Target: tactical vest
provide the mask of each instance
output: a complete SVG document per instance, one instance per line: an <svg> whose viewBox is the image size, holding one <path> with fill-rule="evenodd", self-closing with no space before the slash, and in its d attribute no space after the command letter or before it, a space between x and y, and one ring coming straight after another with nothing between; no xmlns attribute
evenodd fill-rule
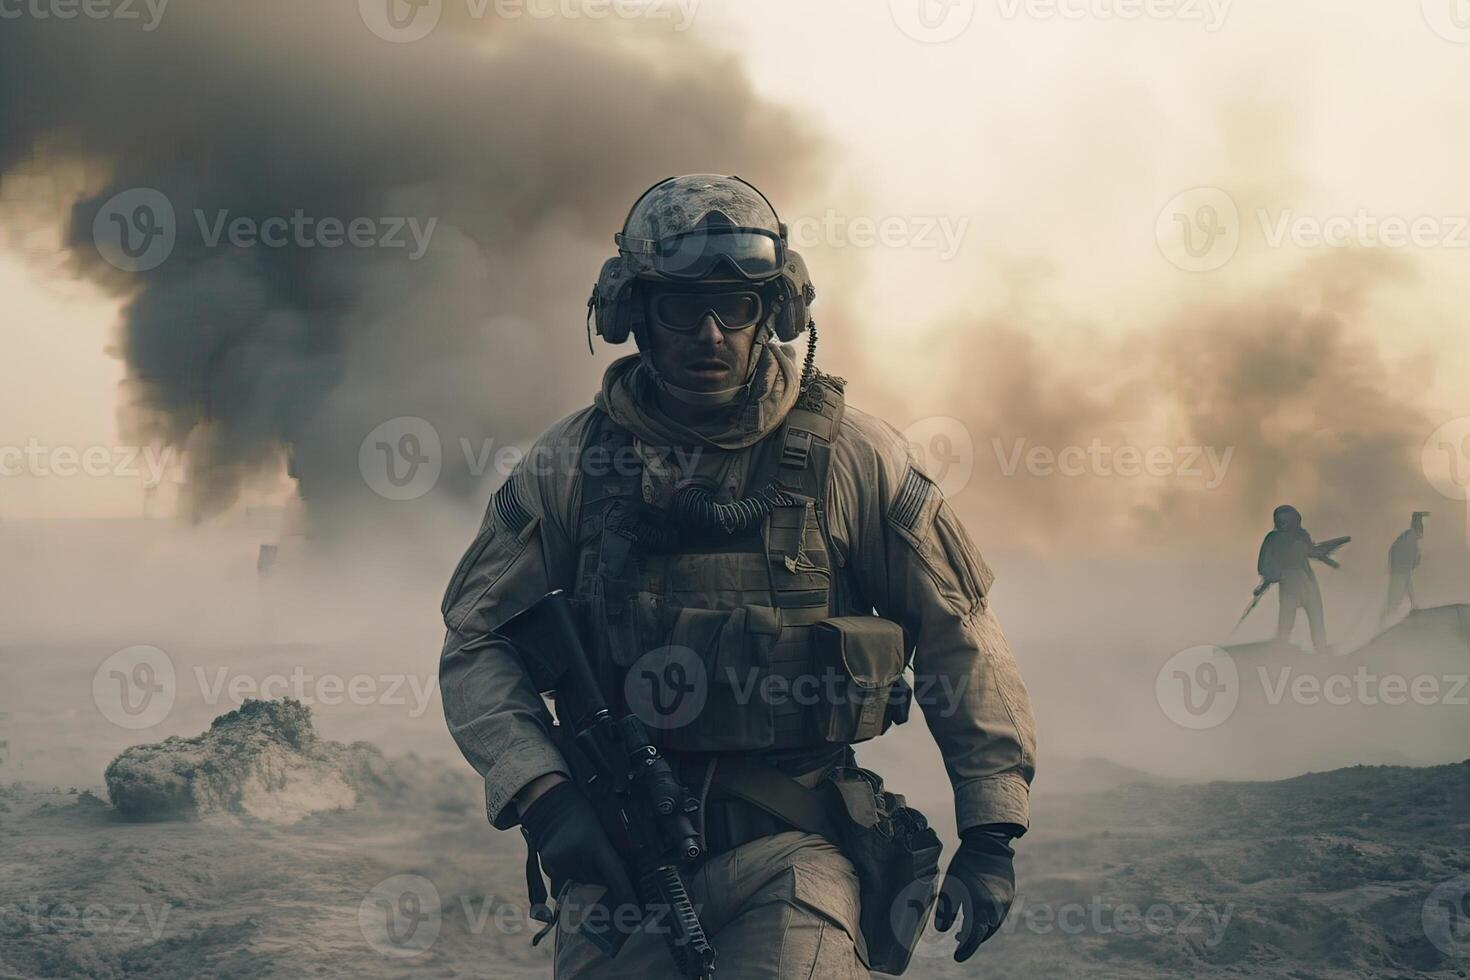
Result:
<svg viewBox="0 0 1470 980"><path fill-rule="evenodd" d="M757 446L745 485L760 488L775 480L781 502L765 508L765 518L733 533L669 526L667 515L644 501L641 467L585 467L578 525L578 598L586 611L588 639L609 703L642 717L659 747L677 752L786 750L848 744L878 735L887 728L890 687L900 682L905 658L901 628L873 615L841 617L838 577L834 575L824 501L833 445L843 411L841 382L822 376L803 395L776 434ZM599 412L588 439L597 460L635 459L632 435Z"/></svg>

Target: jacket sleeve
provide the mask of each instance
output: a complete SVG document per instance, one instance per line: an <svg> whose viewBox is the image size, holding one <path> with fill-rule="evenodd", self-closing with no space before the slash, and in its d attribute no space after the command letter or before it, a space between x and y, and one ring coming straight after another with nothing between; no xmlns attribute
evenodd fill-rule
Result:
<svg viewBox="0 0 1470 980"><path fill-rule="evenodd" d="M564 516L568 495L556 486L567 482L527 464L538 458L534 452L527 456L491 499L479 532L451 578L441 609L447 629L439 670L442 699L448 728L465 757L484 778L487 817L498 830L513 827L520 817L511 801L522 788L541 775L570 771L549 737L550 715L512 648L490 632L553 589L568 586L566 571L573 561Z"/></svg>
<svg viewBox="0 0 1470 980"><path fill-rule="evenodd" d="M936 484L918 467L900 433L861 414L852 429L844 422L846 446L834 467L830 508L835 543L862 593L878 613L901 624L914 654L915 694L941 752L954 792L958 830L984 824L1013 824L1022 831L1029 826L1029 787L1035 772L1035 725L1029 698L1011 650L987 599L993 576Z"/></svg>

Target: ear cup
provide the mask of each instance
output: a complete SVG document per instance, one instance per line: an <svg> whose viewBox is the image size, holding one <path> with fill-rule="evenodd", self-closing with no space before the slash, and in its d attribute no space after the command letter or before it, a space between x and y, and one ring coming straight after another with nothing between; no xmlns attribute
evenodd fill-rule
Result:
<svg viewBox="0 0 1470 980"><path fill-rule="evenodd" d="M783 343L793 342L807 327L810 320L810 306L817 296L801 255L793 251L787 251L787 267L776 281L777 296L775 301L781 306L771 328Z"/></svg>
<svg viewBox="0 0 1470 980"><path fill-rule="evenodd" d="M642 311L633 294L634 277L630 275L624 259L620 256L605 261L590 300L594 311L596 332L610 344L621 344L627 340L637 321L641 322Z"/></svg>
<svg viewBox="0 0 1470 980"><path fill-rule="evenodd" d="M783 282L773 289L775 310L769 325L776 338L785 344L793 341L800 332L801 327L805 324L804 305L799 298L792 295L789 286Z"/></svg>

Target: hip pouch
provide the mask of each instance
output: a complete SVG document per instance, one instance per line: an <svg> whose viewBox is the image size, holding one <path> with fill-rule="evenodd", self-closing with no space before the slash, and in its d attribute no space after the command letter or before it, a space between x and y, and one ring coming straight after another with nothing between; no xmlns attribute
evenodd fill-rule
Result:
<svg viewBox="0 0 1470 980"><path fill-rule="evenodd" d="M833 815L840 847L857 872L861 896L860 924L871 970L887 974L903 974L928 923L938 892L939 859L943 844L920 811L907 806L903 796L885 791L880 775L854 766L839 766L829 772L825 786L834 798Z"/></svg>

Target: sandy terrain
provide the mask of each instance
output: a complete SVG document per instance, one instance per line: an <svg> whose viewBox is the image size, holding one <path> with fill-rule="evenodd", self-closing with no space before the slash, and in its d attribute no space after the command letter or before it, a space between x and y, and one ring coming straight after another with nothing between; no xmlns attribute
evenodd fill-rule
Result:
<svg viewBox="0 0 1470 980"><path fill-rule="evenodd" d="M5 882L0 923L0 975L8 977L242 977L549 976L548 950L530 947L520 873L520 839L488 829L479 813L477 786L457 768L406 758L384 768L382 788L353 811L314 815L286 828L257 822L128 823L98 797L17 783L0 790L0 877ZM1424 769L1362 767L1277 782L1165 787L1136 784L1096 793L1048 795L1038 799L1038 829L1020 844L1020 898L1003 934L984 946L977 963L981 974L1014 977L1463 977L1470 973L1470 919L1449 920L1451 942L1440 950L1426 933L1423 911L1437 885L1470 874L1470 767L1469 763ZM948 960L949 939L929 934L910 977L974 976Z"/></svg>
<svg viewBox="0 0 1470 980"><path fill-rule="evenodd" d="M7 632L0 653L0 913L0 977L549 977L549 949L528 944L520 835L496 833L484 823L480 789L446 732L437 696L438 600L447 545L407 576L389 562L338 563L303 586L287 576L264 588L254 574L255 536L221 532L205 541L94 523L64 534L9 524L0 537L18 561L6 566ZM1371 649L1345 642L1335 660L1232 646L1242 683L1234 714L1210 730L1188 731L1166 717L1154 685L1172 654L1202 640L1196 610L1221 607L1220 639L1237 613L1231 572L1197 568L1032 568L1009 565L1004 618L1041 717L1042 753L1030 834L1018 844L1019 900L1005 930L962 969L949 961L950 939L930 936L909 977L1470 977L1470 877L1470 764L1449 764L1470 754L1470 713L1461 704L1340 706L1275 698L1283 668L1296 676L1341 673L1464 674L1467 645L1458 611L1429 612ZM384 753L378 781L351 812L315 813L287 827L257 821L130 824L107 805L102 771L127 746L202 733L216 716L259 696L308 696L319 734L344 743L367 739ZM921 721L862 748L860 757L929 814L952 849L953 821L940 758ZM174 688L170 709L137 728L125 727L97 686L111 657L138 644L166 652ZM1190 581L1195 593L1150 619L1128 601L1170 581ZM1048 589L1082 597L1061 618L1044 598ZM367 684L366 697L346 697L326 681ZM1258 614L1241 633L1258 637L1269 614ZM1413 763L1415 767L1350 768L1363 761Z"/></svg>

